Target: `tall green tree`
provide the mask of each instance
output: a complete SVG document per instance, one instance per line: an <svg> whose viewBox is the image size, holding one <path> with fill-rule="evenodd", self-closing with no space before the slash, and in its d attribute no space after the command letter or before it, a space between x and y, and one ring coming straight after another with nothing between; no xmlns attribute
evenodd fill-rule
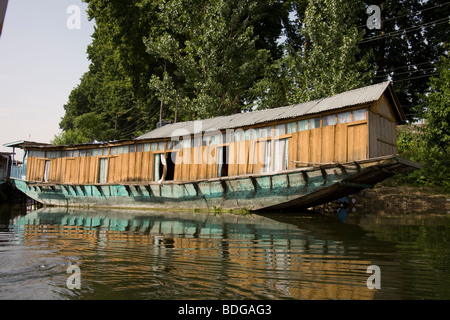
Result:
<svg viewBox="0 0 450 320"><path fill-rule="evenodd" d="M450 35L448 29L450 10L450 3L439 0L371 0L365 1L365 5L360 14L359 29L366 29L366 34L359 44L363 53L371 50L373 54L369 62L377 68L374 82L380 82L386 80L391 80L408 119L412 121L421 116L422 96L430 90L429 82L430 76L435 75L436 71L435 65L445 50L443 44L450 41ZM381 10L381 29L368 29L366 25L368 16L365 9L370 5L378 5Z"/></svg>
<svg viewBox="0 0 450 320"><path fill-rule="evenodd" d="M431 89L429 94L425 98L426 103L424 109L425 109L424 116L426 120L425 134L429 144L439 146L442 150L450 149L450 61L448 55L444 55L438 64L437 71L437 75L430 78L430 85Z"/></svg>
<svg viewBox="0 0 450 320"><path fill-rule="evenodd" d="M91 63L88 71L82 77L80 83L71 93L65 107L65 114L60 124L63 131L54 141L59 143L90 142L94 140L114 140L131 138L150 129L157 121L158 102L147 86L154 68L158 68L156 59L146 53L143 38L155 25L154 8L152 3L135 0L126 1L110 0L85 0L88 4L88 13L91 19L95 19L96 24L92 42L87 49L88 57ZM85 121L88 113L93 120L94 114L96 121Z"/></svg>
<svg viewBox="0 0 450 320"><path fill-rule="evenodd" d="M94 134L96 140L128 139L154 128L160 117L161 100L163 101L162 118L173 120L178 109L178 120L210 116L235 112L250 104L252 96L248 93L253 81L263 76L259 69L267 60L280 58L282 51L278 40L284 29L295 35L289 24L289 13L291 5L289 0L250 0L220 1L202 0L196 1L178 0L85 0L88 4L88 15L97 22L92 43L88 48L88 54L91 64L88 72L84 74L78 87L73 90L65 107L65 114L60 124L63 131L55 141L69 143L91 141ZM94 125L95 121L85 121L84 114L99 115L95 119L101 121L101 130L88 130L87 123ZM160 50L167 39L178 46L178 51L164 52Z"/></svg>
<svg viewBox="0 0 450 320"><path fill-rule="evenodd" d="M360 1L332 0L324 0L316 1L310 0L306 9L303 25L304 45L301 51L290 52L286 60L287 65L293 76L289 101L293 103L311 100L328 96L370 84L374 72L368 65L369 53L360 57L360 50L358 44L365 33L357 28L357 14L361 5Z"/></svg>
<svg viewBox="0 0 450 320"><path fill-rule="evenodd" d="M370 52L361 53L359 46L364 34L364 30L358 29L359 14L363 5L362 1L330 0L308 0L297 2L294 8L297 15L295 22L298 26L295 40L290 39L286 41L285 52L283 57L267 68L266 77L259 82L257 94L260 98L260 106L265 107L277 107L287 103L292 104L311 100L328 96L370 84L374 74L373 67L369 64Z"/></svg>
<svg viewBox="0 0 450 320"><path fill-rule="evenodd" d="M257 47L258 36L254 32L254 25L260 10L260 1L234 0L210 0L204 1L172 0L160 5L159 19L164 27L162 35L150 35L145 41L148 54L159 58L165 70L161 76L153 75L149 86L162 101L176 111L179 119L189 120L239 112L244 107L250 103L248 91L262 74L263 67L267 64L270 54L270 50Z"/></svg>

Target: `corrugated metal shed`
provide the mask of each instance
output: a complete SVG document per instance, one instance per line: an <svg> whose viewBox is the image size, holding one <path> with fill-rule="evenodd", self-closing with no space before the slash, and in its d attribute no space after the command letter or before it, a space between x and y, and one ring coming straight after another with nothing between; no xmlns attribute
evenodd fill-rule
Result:
<svg viewBox="0 0 450 320"><path fill-rule="evenodd" d="M153 130L135 139L137 140L164 138L174 136L180 136L214 130L219 130L234 129L258 124L262 124L277 120L281 120L319 113L351 106L359 105L377 101L390 85L388 81L338 94L330 97L284 107L223 116L196 121L181 122L167 125Z"/></svg>

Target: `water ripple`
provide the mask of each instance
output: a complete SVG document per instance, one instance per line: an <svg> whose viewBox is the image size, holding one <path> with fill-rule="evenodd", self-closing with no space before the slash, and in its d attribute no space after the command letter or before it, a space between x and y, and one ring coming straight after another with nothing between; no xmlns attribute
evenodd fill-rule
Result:
<svg viewBox="0 0 450 320"><path fill-rule="evenodd" d="M418 297L448 297L448 277L445 272L448 267L448 248L434 244L431 253L405 237L400 242L390 241L389 235L377 229L364 229L355 225L342 225L335 222L317 221L310 217L304 220L297 217L295 224L260 216L225 216L164 214L158 213L152 214L92 211L61 212L41 210L19 218L7 228L0 229L0 282L0 299L272 299L360 299ZM367 267L372 264L381 265L383 290L376 291L367 289ZM81 290L67 289L66 282L69 276L66 268L75 264L81 269ZM417 277L412 285L406 273ZM440 228L439 237L444 234ZM439 277L442 284L437 286Z"/></svg>

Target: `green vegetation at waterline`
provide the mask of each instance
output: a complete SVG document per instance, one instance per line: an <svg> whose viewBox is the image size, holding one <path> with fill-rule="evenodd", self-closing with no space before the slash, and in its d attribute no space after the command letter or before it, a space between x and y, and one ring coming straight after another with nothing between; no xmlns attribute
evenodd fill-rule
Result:
<svg viewBox="0 0 450 320"><path fill-rule="evenodd" d="M438 74L430 79L431 92L424 97L424 109L423 116L425 120L425 125L411 125L399 127L398 136L398 146L399 154L404 157L422 164L423 168L405 175L402 175L396 178L400 182L426 186L434 186L443 187L446 192L450 193L450 61L448 56L443 56L438 66Z"/></svg>

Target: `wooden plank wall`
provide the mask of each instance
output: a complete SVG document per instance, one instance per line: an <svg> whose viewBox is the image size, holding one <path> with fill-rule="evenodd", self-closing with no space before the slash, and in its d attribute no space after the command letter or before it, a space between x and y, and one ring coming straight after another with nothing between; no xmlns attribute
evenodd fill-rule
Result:
<svg viewBox="0 0 450 320"><path fill-rule="evenodd" d="M108 157L108 183L153 181L154 159L157 153L170 157L170 152L149 151L113 155L47 159L29 157L27 169L27 179L31 181L42 181L46 159L51 160L49 182L57 183L90 184L98 182L100 158ZM297 165L291 161L296 161L321 163L342 162L367 158L367 121L335 125L288 134L282 137L288 138L288 148L289 160L287 169L294 169ZM186 149L176 150L174 180L183 181L202 179L216 178L217 174L219 153L216 149L224 145L211 145ZM228 145L228 176L263 172L266 140L246 140L232 143ZM381 139L389 139L380 132ZM380 121L380 126L386 125ZM390 150L381 149L386 152Z"/></svg>
<svg viewBox="0 0 450 320"><path fill-rule="evenodd" d="M369 140L370 146L369 153L370 157L376 157L394 154L397 154L397 141L396 122L388 101L383 95L382 98L375 103L369 112Z"/></svg>
<svg viewBox="0 0 450 320"><path fill-rule="evenodd" d="M28 157L27 179L31 181L43 181L45 161L51 161L50 168L49 182L81 184L98 182L99 159L108 157L108 183L131 182L147 182L153 180L154 163L155 155L160 154L170 157L170 152L176 152L175 163L174 180L181 181L216 178L217 174L219 155L218 149L221 145L196 146L190 149L182 149L170 151L152 151L125 153L112 155L48 159L44 158ZM396 122L387 99L383 96L380 100L367 107L367 119L286 134L280 137L288 139L288 151L289 159L287 169L293 169L299 166L292 161L321 163L340 162L345 162L393 154L397 153L396 142ZM262 173L264 166L264 159L266 143L265 138L257 140L249 140L239 141L228 144L228 176L255 173ZM272 139L272 149L274 144Z"/></svg>
<svg viewBox="0 0 450 320"><path fill-rule="evenodd" d="M289 139L289 156L291 160L307 163L320 163L343 162L365 159L368 157L368 125L366 120L356 122L334 125L293 133L291 139ZM287 169L293 169L297 166L291 161Z"/></svg>

